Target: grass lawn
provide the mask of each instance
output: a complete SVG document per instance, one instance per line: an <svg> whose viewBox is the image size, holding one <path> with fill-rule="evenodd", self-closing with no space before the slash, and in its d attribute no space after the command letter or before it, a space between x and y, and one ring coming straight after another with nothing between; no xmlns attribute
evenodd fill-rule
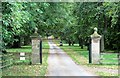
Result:
<svg viewBox="0 0 120 78"><path fill-rule="evenodd" d="M116 59L116 58L118 54L116 53L112 54L114 53L109 53L111 54L104 54L100 56L104 59L100 61L104 64L105 63L118 64L118 59ZM114 57L114 61L113 59Z"/></svg>
<svg viewBox="0 0 120 78"><path fill-rule="evenodd" d="M30 45L26 45L28 46L23 46L20 48L15 48L7 49L7 52L32 52L32 46Z"/></svg>
<svg viewBox="0 0 120 78"><path fill-rule="evenodd" d="M86 47L83 48L85 49L81 49L78 45L78 44L73 45L75 46L68 46L68 44L63 44L63 46L60 46L60 48L64 50L75 62L76 63L80 65L85 66L87 68L91 68L91 70L94 68L96 71L93 71L95 74L102 76L118 76L118 72L110 72L113 70L118 70L118 65L114 64L108 65L110 64L101 64L103 65L99 64L100 65L96 64L97 65L93 64L89 64L88 61L88 52ZM109 55L103 55L104 58L113 58L117 56L115 55L111 55L107 54ZM104 60L104 62L111 62L112 64L113 61L117 63L119 61L109 60ZM57 44L59 46L59 40L53 40L53 42ZM108 72L109 71L104 71L107 70L112 70ZM100 70L102 71L97 71L99 70Z"/></svg>
<svg viewBox="0 0 120 78"><path fill-rule="evenodd" d="M47 70L47 65L48 67L47 61L49 49L48 41L46 40L44 40L42 44L42 49L43 47L42 51L43 55L43 60L42 58L43 63L38 65L32 65L24 64L24 63L20 65L14 65L7 68L4 68L2 72L2 75L5 76L44 76ZM32 50L31 51L31 46L22 46L22 48L14 49L7 49L8 52L31 52ZM25 60L24 62L26 62Z"/></svg>

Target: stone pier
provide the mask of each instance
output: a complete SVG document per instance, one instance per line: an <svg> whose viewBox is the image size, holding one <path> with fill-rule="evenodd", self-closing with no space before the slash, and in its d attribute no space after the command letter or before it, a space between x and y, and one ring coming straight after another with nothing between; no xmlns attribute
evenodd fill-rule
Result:
<svg viewBox="0 0 120 78"><path fill-rule="evenodd" d="M36 27L35 32L31 37L32 39L32 57L31 58L32 64L40 64L40 43L41 39L37 32L38 30Z"/></svg>
<svg viewBox="0 0 120 78"><path fill-rule="evenodd" d="M94 31L94 32L91 36L91 51L92 63L95 64L99 64L100 58L100 44L101 34L100 36L97 32L97 28L95 26Z"/></svg>

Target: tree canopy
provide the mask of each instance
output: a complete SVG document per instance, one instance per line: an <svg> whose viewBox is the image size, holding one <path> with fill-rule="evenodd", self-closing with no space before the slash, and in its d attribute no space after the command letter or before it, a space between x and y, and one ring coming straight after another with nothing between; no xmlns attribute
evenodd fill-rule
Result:
<svg viewBox="0 0 120 78"><path fill-rule="evenodd" d="M93 33L93 28L96 27L98 28L98 33L102 35L104 37L105 47L107 49L115 50L120 49L117 47L120 47L120 42L117 40L120 40L120 15L120 2L90 2L70 3L66 3L68 2L61 3L55 2L57 3L45 2L20 2L22 3L16 2L3 2L2 5L2 10L3 8L2 15L3 13L2 20L2 30L3 46L12 47L20 47L21 41L22 39L24 42L24 44L28 44L28 41L30 41L30 34L31 36L34 32L36 26L37 27L39 31L37 32L43 37L51 35L52 35L55 37L65 41L70 45L78 42L81 47L87 43L87 40L89 36Z"/></svg>

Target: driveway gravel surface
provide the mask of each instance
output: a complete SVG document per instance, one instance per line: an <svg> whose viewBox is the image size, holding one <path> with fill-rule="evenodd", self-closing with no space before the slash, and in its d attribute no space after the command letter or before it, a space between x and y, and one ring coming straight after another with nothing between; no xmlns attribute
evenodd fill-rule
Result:
<svg viewBox="0 0 120 78"><path fill-rule="evenodd" d="M89 72L85 70L84 69L84 68L76 64L75 65L75 61L74 63L73 60L61 49L55 44L51 41L53 40L49 40L49 42L48 42L50 47L48 61L48 72L47 70L46 76L96 76L96 75Z"/></svg>

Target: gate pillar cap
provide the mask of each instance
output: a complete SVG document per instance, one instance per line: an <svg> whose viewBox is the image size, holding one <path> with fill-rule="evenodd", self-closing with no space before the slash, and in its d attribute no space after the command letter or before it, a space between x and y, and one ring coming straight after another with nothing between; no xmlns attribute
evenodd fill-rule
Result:
<svg viewBox="0 0 120 78"><path fill-rule="evenodd" d="M40 35L36 32L38 32L38 28L36 27L35 26L35 31L33 35L29 36L32 38L37 38L41 40L41 39Z"/></svg>
<svg viewBox="0 0 120 78"><path fill-rule="evenodd" d="M98 30L95 26L94 31L94 32L91 36L91 38L101 38L101 34L100 36L97 32Z"/></svg>

